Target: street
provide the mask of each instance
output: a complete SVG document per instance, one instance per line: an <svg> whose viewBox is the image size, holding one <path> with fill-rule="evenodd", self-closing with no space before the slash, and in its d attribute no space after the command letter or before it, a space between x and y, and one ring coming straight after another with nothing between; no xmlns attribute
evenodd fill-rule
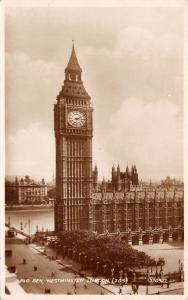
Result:
<svg viewBox="0 0 188 300"><path fill-rule="evenodd" d="M17 244L7 244L6 249L13 249L13 255L6 258L6 265L9 266L15 265L17 270L17 276L19 280L21 285L27 293L40 294L44 294L46 289L50 289L52 294L104 294L111 293L104 288L92 282L85 284L86 280L77 275L74 274L74 272L55 261L50 259L45 255L40 253L31 246L33 245ZM23 264L23 259L26 259L26 264ZM82 281L74 284L75 280ZM38 267L36 271L34 271L34 267Z"/></svg>
<svg viewBox="0 0 188 300"><path fill-rule="evenodd" d="M16 273L21 285L27 293L40 294L44 294L46 289L50 289L50 294L119 294L119 285L106 284L101 281L100 285L98 284L98 280L103 278L97 278L96 283L92 282L88 282L87 278L91 277L91 271L84 271L86 278L78 276L78 272L81 266L77 262L65 257L58 256L58 260L52 260L51 257L56 257L56 252L48 247L46 247L46 255L39 253L40 249L39 245L33 244L28 245L22 244L6 244L6 249L13 249L13 255L5 259L7 266L15 265L17 269L17 273ZM170 285L170 288L158 286L148 286L148 294L156 294L160 292L160 294L183 294L183 282L178 282ZM131 285L125 285L121 288L122 294L133 294ZM142 295L146 294L146 286L139 286L138 294ZM22 263L25 258L26 264ZM36 271L33 267L37 267Z"/></svg>

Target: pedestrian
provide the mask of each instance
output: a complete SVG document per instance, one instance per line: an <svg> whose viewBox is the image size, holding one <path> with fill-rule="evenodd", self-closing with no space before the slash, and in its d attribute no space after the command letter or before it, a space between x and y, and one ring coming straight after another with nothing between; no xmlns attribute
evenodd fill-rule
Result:
<svg viewBox="0 0 188 300"><path fill-rule="evenodd" d="M164 280L164 274L162 269L160 272L161 288L162 287L163 287L164 282L163 278Z"/></svg>
<svg viewBox="0 0 188 300"><path fill-rule="evenodd" d="M51 274L51 277L54 277L55 275L53 271Z"/></svg>
<svg viewBox="0 0 188 300"><path fill-rule="evenodd" d="M101 285L101 280L99 278L98 284Z"/></svg>
<svg viewBox="0 0 188 300"><path fill-rule="evenodd" d="M86 290L87 287L87 283L85 281L84 286Z"/></svg>
<svg viewBox="0 0 188 300"><path fill-rule="evenodd" d="M132 289L134 295L137 291L136 285L133 281L132 285Z"/></svg>
<svg viewBox="0 0 188 300"><path fill-rule="evenodd" d="M37 267L35 265L34 267L34 271L37 271Z"/></svg>
<svg viewBox="0 0 188 300"><path fill-rule="evenodd" d="M140 284L136 283L136 294L138 294L139 285Z"/></svg>
<svg viewBox="0 0 188 300"><path fill-rule="evenodd" d="M49 288L45 288L45 292L46 294L50 294L51 293L51 289Z"/></svg>
<svg viewBox="0 0 188 300"><path fill-rule="evenodd" d="M122 294L122 290L123 289L119 288L119 294Z"/></svg>
<svg viewBox="0 0 188 300"><path fill-rule="evenodd" d="M23 260L23 264L26 264L26 261L24 257Z"/></svg>
<svg viewBox="0 0 188 300"><path fill-rule="evenodd" d="M170 286L170 280L168 276L167 281L167 288L171 287Z"/></svg>

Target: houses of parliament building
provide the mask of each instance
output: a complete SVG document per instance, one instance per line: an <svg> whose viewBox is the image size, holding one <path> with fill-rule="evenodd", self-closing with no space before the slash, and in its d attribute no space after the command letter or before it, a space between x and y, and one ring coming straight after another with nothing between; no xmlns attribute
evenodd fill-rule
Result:
<svg viewBox="0 0 188 300"><path fill-rule="evenodd" d="M54 106L54 123L56 146L56 189L55 212L55 230L57 234L63 231L82 230L91 230L103 234L127 234L130 241L130 236L134 236L137 232L140 240L140 233L152 233L159 232L159 238L167 232L169 238L177 236L182 238L183 218L183 188L147 187L141 186L136 166L128 167L122 172L119 165L116 167L112 166L111 180L107 181L103 178L102 182L98 182L98 170L96 165L92 170L92 148L93 126L93 108L91 103L91 99L83 84L82 77L82 70L78 62L73 44L71 55L67 66L65 69L65 77L64 84L57 97L56 103Z"/></svg>

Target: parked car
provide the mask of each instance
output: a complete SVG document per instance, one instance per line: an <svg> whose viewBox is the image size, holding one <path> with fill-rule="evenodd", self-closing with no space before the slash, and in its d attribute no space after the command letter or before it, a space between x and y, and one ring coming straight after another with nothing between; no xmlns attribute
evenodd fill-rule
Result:
<svg viewBox="0 0 188 300"><path fill-rule="evenodd" d="M12 238L10 237L15 237L16 231L13 229L9 229L7 232L7 237Z"/></svg>
<svg viewBox="0 0 188 300"><path fill-rule="evenodd" d="M5 252L5 257L12 256L12 250L10 249L6 249Z"/></svg>

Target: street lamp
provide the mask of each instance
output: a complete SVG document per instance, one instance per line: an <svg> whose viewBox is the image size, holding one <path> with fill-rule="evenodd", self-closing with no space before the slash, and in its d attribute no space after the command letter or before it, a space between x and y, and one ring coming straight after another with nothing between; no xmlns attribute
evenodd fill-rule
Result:
<svg viewBox="0 0 188 300"><path fill-rule="evenodd" d="M146 279L146 295L148 295L148 289L149 279L149 275L148 270L147 268Z"/></svg>
<svg viewBox="0 0 188 300"><path fill-rule="evenodd" d="M179 272L181 272L181 260L179 258L178 262L179 266Z"/></svg>
<svg viewBox="0 0 188 300"><path fill-rule="evenodd" d="M23 222L21 220L20 225L20 230L23 231Z"/></svg>
<svg viewBox="0 0 188 300"><path fill-rule="evenodd" d="M183 281L184 281L184 275L183 264L181 261L180 268L180 280Z"/></svg>
<svg viewBox="0 0 188 300"><path fill-rule="evenodd" d="M28 223L29 237L29 244L31 242L31 238L30 227L30 218L28 219Z"/></svg>
<svg viewBox="0 0 188 300"><path fill-rule="evenodd" d="M155 266L156 266L156 270L155 277L158 278L158 265L157 260Z"/></svg>

